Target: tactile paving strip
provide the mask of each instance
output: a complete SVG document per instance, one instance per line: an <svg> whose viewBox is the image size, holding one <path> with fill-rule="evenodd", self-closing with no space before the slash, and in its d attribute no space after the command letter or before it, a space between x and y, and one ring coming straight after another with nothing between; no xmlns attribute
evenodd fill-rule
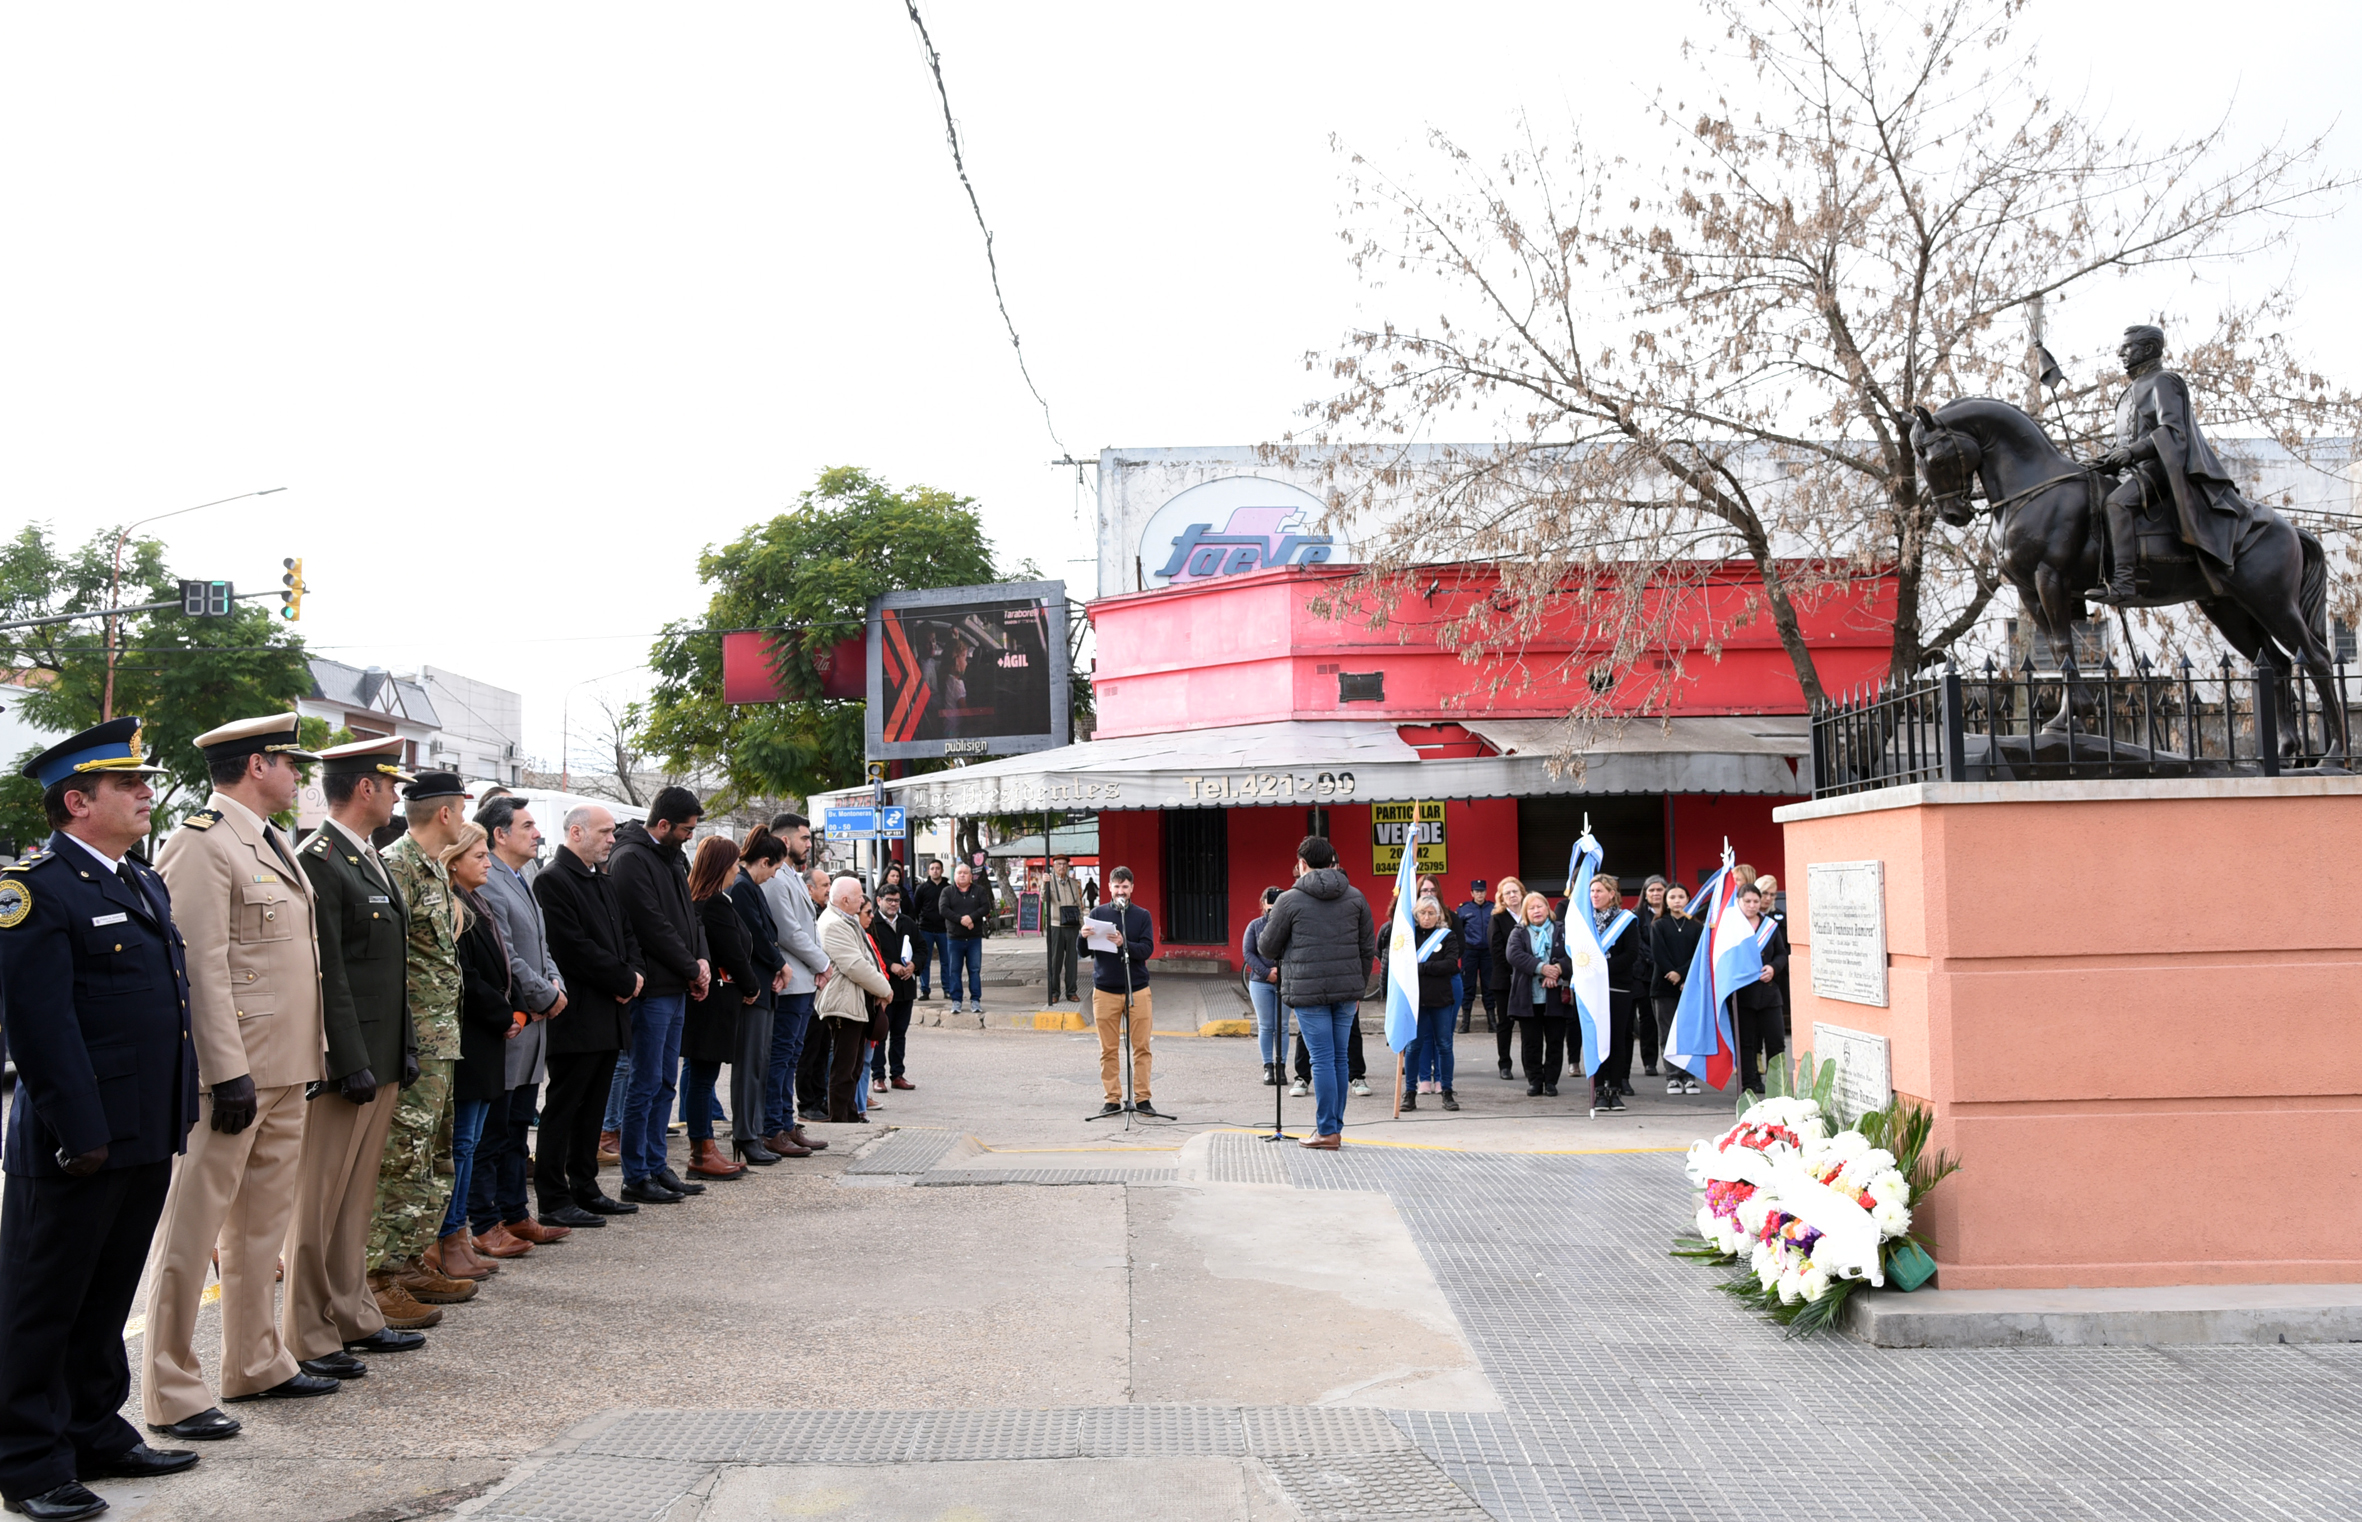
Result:
<svg viewBox="0 0 2362 1522"><path fill-rule="evenodd" d="M1006 1169L962 1168L932 1171L915 1180L918 1187L958 1187L1013 1184L1057 1186L1118 1184L1125 1185L1150 1185L1179 1183L1179 1168L1016 1168Z"/></svg>
<svg viewBox="0 0 2362 1522"><path fill-rule="evenodd" d="M1210 1136L1207 1160L1207 1178L1214 1182L1285 1185L1289 1179L1279 1156L1280 1149L1293 1143L1270 1143L1257 1136L1223 1131Z"/></svg>
<svg viewBox="0 0 2362 1522"><path fill-rule="evenodd" d="M490 1522L651 1522L715 1472L715 1465L577 1454L550 1462L494 1497L475 1515Z"/></svg>
<svg viewBox="0 0 2362 1522"><path fill-rule="evenodd" d="M1412 1449L1414 1443L1384 1412L1370 1408L1340 1407L1252 1407L1240 1411L1250 1453L1265 1458L1327 1454L1337 1455L1379 1453Z"/></svg>
<svg viewBox="0 0 2362 1522"><path fill-rule="evenodd" d="M1449 1522L1489 1522L1488 1513L1430 1459L1413 1449L1393 1453L1271 1458L1265 1461L1304 1522L1374 1522L1378 1519L1445 1519Z"/></svg>
<svg viewBox="0 0 2362 1522"><path fill-rule="evenodd" d="M860 1175L884 1174L888 1175L923 1174L936 1165L958 1142L958 1134L948 1129L926 1128L904 1128L892 1131L874 1151L848 1165L846 1173Z"/></svg>

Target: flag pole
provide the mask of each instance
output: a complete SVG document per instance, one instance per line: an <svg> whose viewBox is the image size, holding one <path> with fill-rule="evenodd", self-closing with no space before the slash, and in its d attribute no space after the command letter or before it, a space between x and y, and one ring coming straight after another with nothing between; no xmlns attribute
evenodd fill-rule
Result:
<svg viewBox="0 0 2362 1522"><path fill-rule="evenodd" d="M1398 1050L1394 1088L1393 1111L1393 1118L1399 1120L1401 1114L1405 1063L1405 1053Z"/></svg>

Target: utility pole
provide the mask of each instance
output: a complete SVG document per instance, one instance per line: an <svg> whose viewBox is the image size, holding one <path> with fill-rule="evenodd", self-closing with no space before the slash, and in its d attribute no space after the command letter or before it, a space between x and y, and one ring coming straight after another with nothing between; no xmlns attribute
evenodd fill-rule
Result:
<svg viewBox="0 0 2362 1522"><path fill-rule="evenodd" d="M257 490L153 516L124 526L119 532L114 547L106 632L106 673L102 705L101 722L112 719L119 616L124 611L119 604L121 553L132 530L146 524L205 508L286 490L282 487Z"/></svg>

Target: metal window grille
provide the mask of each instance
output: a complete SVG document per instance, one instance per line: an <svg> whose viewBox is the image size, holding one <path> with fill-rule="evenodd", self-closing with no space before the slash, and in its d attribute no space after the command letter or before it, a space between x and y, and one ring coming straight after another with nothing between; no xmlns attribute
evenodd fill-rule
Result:
<svg viewBox="0 0 2362 1522"><path fill-rule="evenodd" d="M1165 942L1189 945L1220 945L1228 940L1227 810L1215 809L1181 809L1162 812Z"/></svg>

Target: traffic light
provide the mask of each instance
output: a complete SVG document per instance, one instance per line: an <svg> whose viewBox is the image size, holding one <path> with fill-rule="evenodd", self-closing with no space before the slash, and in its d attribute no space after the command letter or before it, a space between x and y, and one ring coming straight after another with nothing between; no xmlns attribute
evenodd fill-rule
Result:
<svg viewBox="0 0 2362 1522"><path fill-rule="evenodd" d="M285 589L281 594L283 600L282 617L291 621L300 619L302 599L305 589L302 567L303 563L299 556L282 560L287 572L282 578Z"/></svg>
<svg viewBox="0 0 2362 1522"><path fill-rule="evenodd" d="M233 612L235 597L232 582L183 579L180 583L182 611L186 617L228 617Z"/></svg>

